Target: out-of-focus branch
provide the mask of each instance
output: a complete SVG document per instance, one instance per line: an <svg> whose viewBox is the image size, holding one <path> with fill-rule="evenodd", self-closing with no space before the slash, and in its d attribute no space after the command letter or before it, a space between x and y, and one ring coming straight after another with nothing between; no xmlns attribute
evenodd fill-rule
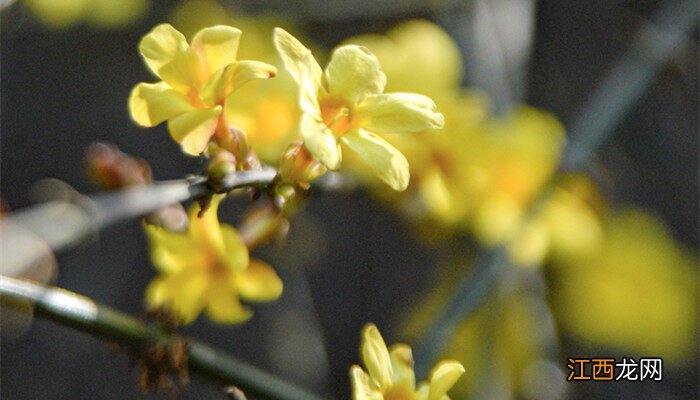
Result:
<svg viewBox="0 0 700 400"><path fill-rule="evenodd" d="M30 231L43 241L54 251L59 251L77 244L108 226L118 222L146 215L168 205L244 187L265 187L271 184L276 174L271 168L260 171L240 171L227 177L217 188L213 188L204 177L160 182L145 186L134 186L118 191L102 193L90 196L80 196L72 201L53 201L11 213L3 220L3 224L18 225Z"/></svg>
<svg viewBox="0 0 700 400"><path fill-rule="evenodd" d="M643 26L629 49L617 62L599 84L589 100L570 126L569 135L572 139L571 145L566 148L561 168L564 172L585 168L598 147L610 136L630 110L653 82L661 68L698 24L697 2L692 0L667 0L655 14L651 21Z"/></svg>
<svg viewBox="0 0 700 400"><path fill-rule="evenodd" d="M136 350L142 350L151 343L165 344L183 340L180 337L144 323L121 312L97 304L89 298L58 288L46 287L27 281L6 277L0 275L0 300L4 306L23 308L21 304L32 303L36 314L102 339L113 341ZM265 399L284 400L322 400L318 396L268 373L241 362L205 344L195 341L191 341L188 348L188 367L192 372L225 385L235 385L250 395Z"/></svg>
<svg viewBox="0 0 700 400"><path fill-rule="evenodd" d="M682 43L697 23L696 3L691 0L668 0L656 13L651 22L640 32L627 53L622 56L596 90L571 127L570 132L571 140L565 150L559 172L567 172L586 168L599 148L614 131L627 113L649 86L662 66L672 55L675 48ZM507 249L510 243L505 243L494 249L488 249L469 273L465 274L453 294L439 311L417 346L416 357L416 373L424 376L448 343L453 339L455 330L461 322L469 318L482 303L495 285L501 273L509 267ZM555 175L531 206L526 219L532 217L543 203L549 198L551 185L559 174Z"/></svg>

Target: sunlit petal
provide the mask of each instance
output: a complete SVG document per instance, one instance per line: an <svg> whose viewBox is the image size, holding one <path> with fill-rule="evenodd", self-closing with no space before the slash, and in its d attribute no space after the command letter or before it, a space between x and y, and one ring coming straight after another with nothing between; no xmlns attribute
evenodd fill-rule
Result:
<svg viewBox="0 0 700 400"><path fill-rule="evenodd" d="M351 366L350 374L353 391L353 400L385 400L382 394L378 389L370 380L369 375L356 365Z"/></svg>
<svg viewBox="0 0 700 400"><path fill-rule="evenodd" d="M339 145L336 138L330 130L323 123L316 120L309 114L303 114L301 121L300 130L306 147L312 155L328 168L332 170L336 169L340 166L341 156Z"/></svg>
<svg viewBox="0 0 700 400"><path fill-rule="evenodd" d="M168 125L169 131L174 140L180 144L183 151L188 154L197 156L205 150L212 136L217 125L222 108L220 105L209 109L199 109L188 112L168 121Z"/></svg>
<svg viewBox="0 0 700 400"><path fill-rule="evenodd" d="M211 27L205 28L197 32L192 41L192 49L199 54L200 58L205 61L206 68L210 74L235 62L237 55L241 34L241 30L229 26L221 25L217 25Z"/></svg>
<svg viewBox="0 0 700 400"><path fill-rule="evenodd" d="M174 118L184 113L194 109L185 95L173 89L166 82L159 82L154 84L146 83L141 83L134 87L129 98L129 110L134 121L143 126L150 127L157 125L166 120Z"/></svg>
<svg viewBox="0 0 700 400"><path fill-rule="evenodd" d="M286 68L298 84L300 91L300 104L303 111L312 115L318 120L321 120L317 97L320 90L322 90L322 78L323 72L309 49L302 44L290 34L281 28L275 28L273 37L275 45Z"/></svg>
<svg viewBox="0 0 700 400"><path fill-rule="evenodd" d="M411 392L415 390L415 384L414 361L410 346L403 344L394 344L390 350L390 357L393 370L393 375L392 380L394 385L402 386L406 389Z"/></svg>
<svg viewBox="0 0 700 400"><path fill-rule="evenodd" d="M139 50L149 68L157 75L160 76L159 71L162 67L172 62L175 57L189 48L185 37L178 31L169 24L160 24L153 28L149 33L144 36L139 45Z"/></svg>
<svg viewBox="0 0 700 400"><path fill-rule="evenodd" d="M379 178L396 191L402 191L406 189L410 180L409 164L405 157L394 147L376 134L359 129L350 131L342 136L341 140L360 156Z"/></svg>
<svg viewBox="0 0 700 400"><path fill-rule="evenodd" d="M357 117L363 121L362 126L371 131L383 133L399 133L416 132L428 129L442 128L444 124L444 116L436 110L436 105L429 97L412 93L392 93L369 96L362 102L356 110Z"/></svg>
<svg viewBox="0 0 700 400"><path fill-rule="evenodd" d="M278 70L273 66L262 62L254 61L239 61L215 72L204 85L201 91L202 100L207 104L212 105L220 104L232 93L244 84L255 79L267 79L275 76Z"/></svg>
<svg viewBox="0 0 700 400"><path fill-rule="evenodd" d="M187 94L194 87L200 86L201 74L201 64L194 50L188 47L184 51L176 53L173 57L171 61L160 67L157 72L159 76L173 88Z"/></svg>
<svg viewBox="0 0 700 400"><path fill-rule="evenodd" d="M329 94L348 100L352 103L359 103L367 96L382 93L386 84L386 75L381 71L378 59L364 47L353 45L347 45L336 48L326 69Z"/></svg>
<svg viewBox="0 0 700 400"><path fill-rule="evenodd" d="M465 371L465 370L461 363L454 361L442 361L431 372L429 397L428 400L442 400L447 393L448 390L452 387Z"/></svg>
<svg viewBox="0 0 700 400"><path fill-rule="evenodd" d="M370 377L379 385L382 390L388 389L391 386L393 373L392 366L388 350L384 341L375 324L367 324L364 328L362 334L361 353L366 368L369 372Z"/></svg>

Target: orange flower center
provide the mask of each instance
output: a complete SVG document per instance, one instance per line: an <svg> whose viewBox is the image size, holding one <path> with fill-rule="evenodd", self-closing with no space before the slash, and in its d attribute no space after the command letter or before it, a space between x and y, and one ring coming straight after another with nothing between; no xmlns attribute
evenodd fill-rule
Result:
<svg viewBox="0 0 700 400"><path fill-rule="evenodd" d="M211 254L206 256L206 258L202 264L202 268L208 275L222 279L226 279L226 278L230 272L230 268L225 262L216 255L216 251L211 250Z"/></svg>
<svg viewBox="0 0 700 400"><path fill-rule="evenodd" d="M352 110L350 106L341 100L329 97L320 101L320 109L323 121L328 128L337 136L341 136L352 128L352 120L351 116Z"/></svg>
<svg viewBox="0 0 700 400"><path fill-rule="evenodd" d="M404 387L399 386L395 386L388 389L383 395L384 400L416 400L415 394L411 391Z"/></svg>

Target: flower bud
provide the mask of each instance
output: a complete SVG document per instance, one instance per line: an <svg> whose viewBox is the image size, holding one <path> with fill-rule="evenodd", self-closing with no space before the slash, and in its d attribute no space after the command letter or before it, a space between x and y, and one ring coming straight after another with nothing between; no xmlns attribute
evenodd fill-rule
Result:
<svg viewBox="0 0 700 400"><path fill-rule="evenodd" d="M95 143L90 146L87 152L86 157L90 178L99 186L108 189L116 189L128 186L150 183L152 180L151 171L149 165L142 159L133 157L120 151L116 146L106 143Z"/></svg>
<svg viewBox="0 0 700 400"><path fill-rule="evenodd" d="M280 179L285 183L291 185L298 186L304 189L308 189L310 181L315 180L326 172L326 168L310 154L302 142L297 141L290 145L283 154L280 162L279 173Z"/></svg>
<svg viewBox="0 0 700 400"><path fill-rule="evenodd" d="M208 178L210 182L214 184L219 183L227 176L236 172L236 158L233 154L226 150L220 149L210 161L208 167Z"/></svg>
<svg viewBox="0 0 700 400"><path fill-rule="evenodd" d="M247 215L239 228L239 234L250 251L257 247L274 239L285 236L289 228L289 223L286 217L285 217L272 207L263 207L252 211Z"/></svg>

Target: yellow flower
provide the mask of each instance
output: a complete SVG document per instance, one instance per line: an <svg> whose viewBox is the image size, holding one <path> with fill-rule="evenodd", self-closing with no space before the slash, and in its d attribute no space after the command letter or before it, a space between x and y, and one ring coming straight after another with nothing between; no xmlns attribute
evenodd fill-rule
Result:
<svg viewBox="0 0 700 400"><path fill-rule="evenodd" d="M651 354L671 361L690 360L697 345L697 258L687 253L675 243L662 223L644 212L633 210L626 210L607 217L604 224L604 241L596 253L582 259L552 265L551 272L554 282L552 296L555 312L568 332L586 343L607 345L622 350L633 351L642 357Z"/></svg>
<svg viewBox="0 0 700 400"><path fill-rule="evenodd" d="M146 13L150 3L148 0L63 0L59 1L53 0L23 0L27 6L41 22L51 27L57 28L66 27L78 22L84 20L101 27L118 27L134 21Z"/></svg>
<svg viewBox="0 0 700 400"><path fill-rule="evenodd" d="M380 179L397 191L405 190L409 181L409 167L406 158L395 148L376 133L397 133L416 132L431 128L443 127L444 117L436 111L435 103L426 96L410 93L382 94L386 83L386 76L380 69L379 60L365 48L353 45L339 46L333 53L327 68L323 71L308 49L286 31L276 27L274 34L275 44L287 69L300 87L299 101L302 112L300 129L305 145L313 156L330 169L338 169L342 158L340 144L344 144L359 155Z"/></svg>
<svg viewBox="0 0 700 400"><path fill-rule="evenodd" d="M228 119L235 122L235 126L246 133L249 144L261 160L271 164L276 164L285 148L293 141L298 139L298 131L300 112L297 103L296 84L290 75L284 74L270 81L255 81L236 91L224 110ZM237 55L242 58L259 60L281 68L281 61L270 37L275 26L288 25L288 21L281 16L263 14L254 16L247 15L240 10L223 7L217 0L186 0L177 5L169 18L175 27L189 38L201 28L217 24L224 24L238 27L245 32L245 41L241 42Z"/></svg>
<svg viewBox="0 0 700 400"><path fill-rule="evenodd" d="M604 239L601 215L604 204L602 195L592 180L583 174L565 175L552 190L552 194L542 205L539 210L514 238L509 245L510 258L517 266L539 266L544 261L551 258L559 262L567 262L588 257L598 251Z"/></svg>
<svg viewBox="0 0 700 400"><path fill-rule="evenodd" d="M282 293L282 282L270 266L258 260L250 260L248 250L236 231L233 227L218 223L217 209L223 195L215 196L209 209L199 218L200 207L196 205L190 209L190 226L186 234L175 233L150 225L145 227L151 246L152 261L161 274L148 286L147 301L151 307L167 306L187 323L193 321L204 309L212 320L222 323L240 323L251 317L252 312L240 303L240 299L255 302L273 301Z"/></svg>
<svg viewBox="0 0 700 400"><path fill-rule="evenodd" d="M563 125L551 114L530 107L521 107L510 114L489 123L484 129L485 141L477 165L483 170L485 182L472 219L469 223L471 229L479 240L488 245L493 245L512 238L523 221L524 213L526 209L555 171L559 162L562 147L565 138Z"/></svg>
<svg viewBox="0 0 700 400"><path fill-rule="evenodd" d="M465 371L464 367L458 361L442 361L432 370L430 381L421 383L417 390L413 368L413 358L411 348L404 344L396 344L389 350L377 328L374 324L368 324L363 328L362 336L361 353L367 372L357 365L352 366L350 371L353 388L353 400L449 400L447 392Z"/></svg>
<svg viewBox="0 0 700 400"><path fill-rule="evenodd" d="M163 81L156 83L140 83L132 91L129 101L129 108L133 119L142 126L151 127L167 120L170 134L186 153L197 156L204 151L215 132L228 133L228 126L223 110L230 95L243 84L251 80L269 78L276 75L276 68L268 64L256 61L236 61L241 31L232 27L219 25L199 30L189 46L184 36L169 24L162 24L157 26L140 41L139 49L148 67Z"/></svg>

